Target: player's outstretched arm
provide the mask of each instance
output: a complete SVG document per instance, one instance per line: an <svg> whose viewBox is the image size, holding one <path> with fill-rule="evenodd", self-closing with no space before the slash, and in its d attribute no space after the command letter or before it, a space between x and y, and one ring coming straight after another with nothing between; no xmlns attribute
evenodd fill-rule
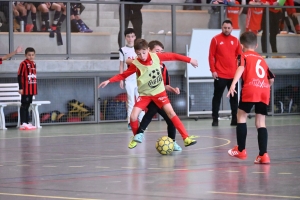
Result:
<svg viewBox="0 0 300 200"><path fill-rule="evenodd" d="M196 59L193 59L191 58L190 64L194 67L196 67L194 68L198 67L198 63Z"/></svg>
<svg viewBox="0 0 300 200"><path fill-rule="evenodd" d="M230 88L227 94L227 96L228 98L231 94L232 98L236 92L237 93L236 89L235 91L235 86L238 81L242 75L242 72L243 74L245 68L243 67L245 66L240 66L238 67L233 80Z"/></svg>
<svg viewBox="0 0 300 200"><path fill-rule="evenodd" d="M15 51L12 52L2 57L2 60L6 60L18 53L22 52L23 50L21 46L18 46Z"/></svg>
<svg viewBox="0 0 300 200"><path fill-rule="evenodd" d="M111 81L107 80L103 82L98 85L98 88L101 88L99 87L103 88Z"/></svg>

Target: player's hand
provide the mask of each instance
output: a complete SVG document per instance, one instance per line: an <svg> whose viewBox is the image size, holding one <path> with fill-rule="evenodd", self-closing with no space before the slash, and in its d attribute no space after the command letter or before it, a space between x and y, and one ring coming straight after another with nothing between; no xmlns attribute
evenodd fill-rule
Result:
<svg viewBox="0 0 300 200"><path fill-rule="evenodd" d="M197 60L193 59L191 59L190 62L191 65L196 68L197 66L198 68L198 64Z"/></svg>
<svg viewBox="0 0 300 200"><path fill-rule="evenodd" d="M101 88L99 87L103 88L111 81L107 80L103 82L98 85L98 88Z"/></svg>
<svg viewBox="0 0 300 200"><path fill-rule="evenodd" d="M17 52L15 53L21 53L23 50L24 49L20 46L18 46L15 51Z"/></svg>
<svg viewBox="0 0 300 200"><path fill-rule="evenodd" d="M217 72L212 72L212 77L217 80L218 80L218 76Z"/></svg>
<svg viewBox="0 0 300 200"><path fill-rule="evenodd" d="M19 95L20 93L22 96L23 92L23 89L20 89L19 91Z"/></svg>
<svg viewBox="0 0 300 200"><path fill-rule="evenodd" d="M230 97L231 94L232 98L236 92L237 93L235 89L235 85L234 85L232 86L231 86L227 94L227 97Z"/></svg>
<svg viewBox="0 0 300 200"><path fill-rule="evenodd" d="M126 64L129 65L132 63L134 59L133 58L129 58L127 59L126 60Z"/></svg>
<svg viewBox="0 0 300 200"><path fill-rule="evenodd" d="M122 79L120 82L120 88L123 89L124 89L124 83Z"/></svg>
<svg viewBox="0 0 300 200"><path fill-rule="evenodd" d="M174 87L174 93L176 94L180 94L180 90L177 86L175 89Z"/></svg>
<svg viewBox="0 0 300 200"><path fill-rule="evenodd" d="M279 5L278 2L275 2L271 5L275 6Z"/></svg>

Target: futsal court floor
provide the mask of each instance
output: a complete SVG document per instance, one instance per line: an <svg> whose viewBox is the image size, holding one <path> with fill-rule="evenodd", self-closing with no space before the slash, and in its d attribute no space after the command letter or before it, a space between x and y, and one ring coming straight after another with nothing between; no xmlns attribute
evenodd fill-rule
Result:
<svg viewBox="0 0 300 200"><path fill-rule="evenodd" d="M78 200L180 200L217 199L223 200L258 199L300 199L300 115L293 115L289 116L281 116L267 117L267 123L269 135L268 152L271 159L271 164L265 165L258 165L253 162L258 153L257 134L254 124L254 118L248 120L248 136L246 145L248 160L241 160L227 156L227 151L236 144L235 126L231 128L229 119L220 121L219 127L211 127L211 119L200 119L196 121L192 119L182 120L191 135L198 135L197 144L190 147L184 147L180 134L176 133L178 144L183 148L183 152L175 152L167 156L160 155L155 148L155 142L159 137L167 135L165 121L153 121L146 132L144 142L131 150L126 147L132 134L127 128L127 122L91 124L44 126L41 130L27 131L20 131L13 127L5 131L0 131L0 200L50 200L55 199Z"/></svg>

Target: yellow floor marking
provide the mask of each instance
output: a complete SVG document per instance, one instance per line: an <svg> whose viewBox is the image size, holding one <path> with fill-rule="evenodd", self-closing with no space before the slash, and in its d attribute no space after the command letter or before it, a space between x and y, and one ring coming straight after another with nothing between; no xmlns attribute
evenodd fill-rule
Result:
<svg viewBox="0 0 300 200"><path fill-rule="evenodd" d="M148 168L146 169L155 170L160 170L162 168Z"/></svg>
<svg viewBox="0 0 300 200"><path fill-rule="evenodd" d="M241 171L239 171L226 171L228 172L232 173L230 172L237 173Z"/></svg>
<svg viewBox="0 0 300 200"><path fill-rule="evenodd" d="M300 196L285 196L277 195L259 194L243 193L226 192L220 192L212 191L208 191L208 193L217 194L221 194L234 195L249 196L265 197L283 198L299 199L300 199Z"/></svg>
<svg viewBox="0 0 300 200"><path fill-rule="evenodd" d="M251 173L256 173L260 174L261 173L262 174L266 172L253 172Z"/></svg>
<svg viewBox="0 0 300 200"><path fill-rule="evenodd" d="M0 195L9 196L13 196L26 197L41 198L57 199L72 200L104 200L102 199L97 199L81 198L75 198L69 197L53 196L49 196L37 195L21 194L5 193L0 193Z"/></svg>
<svg viewBox="0 0 300 200"><path fill-rule="evenodd" d="M85 166L68 166L71 168L80 168Z"/></svg>
<svg viewBox="0 0 300 200"><path fill-rule="evenodd" d="M291 173L277 173L280 174L284 175L287 174L293 174Z"/></svg>
<svg viewBox="0 0 300 200"><path fill-rule="evenodd" d="M58 166L45 165L41 167L50 168L54 168Z"/></svg>

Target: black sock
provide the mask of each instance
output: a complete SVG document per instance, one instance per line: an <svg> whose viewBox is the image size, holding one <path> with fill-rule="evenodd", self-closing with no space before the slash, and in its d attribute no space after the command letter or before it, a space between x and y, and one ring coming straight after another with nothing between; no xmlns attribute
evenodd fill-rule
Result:
<svg viewBox="0 0 300 200"><path fill-rule="evenodd" d="M50 29L49 18L49 13L48 12L46 13L42 13L42 24L45 25L47 31L48 30Z"/></svg>
<svg viewBox="0 0 300 200"><path fill-rule="evenodd" d="M53 26L57 26L59 18L60 18L61 12L62 11L55 11L54 16L53 23L52 24Z"/></svg>
<svg viewBox="0 0 300 200"><path fill-rule="evenodd" d="M36 13L32 13L31 11L31 16L32 22L34 26L33 30L36 31L37 31L36 18Z"/></svg>
<svg viewBox="0 0 300 200"><path fill-rule="evenodd" d="M259 154L261 156L263 156L264 153L267 153L267 149L268 137L268 133L266 128L264 127L263 128L259 128L257 129L258 135L257 139L258 138Z"/></svg>
<svg viewBox="0 0 300 200"><path fill-rule="evenodd" d="M81 31L81 27L79 23L78 23L76 19L72 19L71 22L71 24L73 28L72 27L72 32L80 32Z"/></svg>
<svg viewBox="0 0 300 200"><path fill-rule="evenodd" d="M238 148L238 149L241 153L245 148L246 143L247 131L247 127L246 123L238 123L236 129L236 133Z"/></svg>
<svg viewBox="0 0 300 200"><path fill-rule="evenodd" d="M57 25L59 28L62 24L66 17L66 15L62 13L58 21Z"/></svg>

